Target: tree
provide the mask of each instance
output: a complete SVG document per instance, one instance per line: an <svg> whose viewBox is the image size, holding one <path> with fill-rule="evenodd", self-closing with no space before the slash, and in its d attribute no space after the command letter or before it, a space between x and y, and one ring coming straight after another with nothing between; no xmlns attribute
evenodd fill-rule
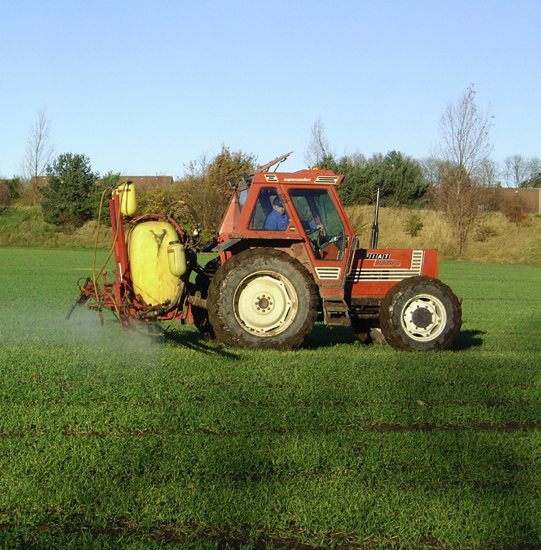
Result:
<svg viewBox="0 0 541 550"><path fill-rule="evenodd" d="M197 160L191 160L185 167L185 171L184 178L194 178L204 176L207 171L210 162L208 157L208 153L205 152L201 154Z"/></svg>
<svg viewBox="0 0 541 550"><path fill-rule="evenodd" d="M541 160L537 157L533 157L528 159L518 154L504 158L504 180L507 187L515 187L519 188L534 187L539 185L538 181L541 176Z"/></svg>
<svg viewBox="0 0 541 550"><path fill-rule="evenodd" d="M529 177L521 183L521 187L526 188L537 188L541 187L541 159L538 157L533 157L529 159Z"/></svg>
<svg viewBox="0 0 541 550"><path fill-rule="evenodd" d="M475 100L475 91L472 84L456 104L449 103L446 110L441 119L439 128L442 141L441 147L442 159L449 162L453 165L465 169L471 178L477 176L482 165L490 156L494 147L490 139L490 133L493 123L493 117L489 112L485 113L479 112Z"/></svg>
<svg viewBox="0 0 541 550"><path fill-rule="evenodd" d="M484 188L475 184L464 167L454 165L448 161L440 164L439 184L434 190L434 205L444 216L450 224L456 241L459 255L463 252L470 232L474 226L482 200Z"/></svg>
<svg viewBox="0 0 541 550"><path fill-rule="evenodd" d="M479 184L485 187L492 188L501 185L499 179L501 175L501 171L498 163L490 159L486 159L479 165L478 176Z"/></svg>
<svg viewBox="0 0 541 550"><path fill-rule="evenodd" d="M392 205L410 205L426 193L428 185L424 179L423 172L419 162L396 151L390 151L383 159L379 167L379 174L376 175L383 181L381 191L383 204Z"/></svg>
<svg viewBox="0 0 541 550"><path fill-rule="evenodd" d="M27 193L30 204L36 206L39 204L41 197L39 186L39 177L44 175L47 165L51 162L54 152L54 148L50 142L50 136L51 122L47 117L45 109L38 110L38 118L31 130L28 138L24 157L22 163L22 174L25 181L26 181Z"/></svg>
<svg viewBox="0 0 541 550"><path fill-rule="evenodd" d="M101 189L96 183L99 175L92 171L89 160L86 156L69 153L62 154L51 164L47 167L46 172L48 183L42 190L43 199L41 204L45 222L61 226L71 226L78 227L95 217Z"/></svg>
<svg viewBox="0 0 541 550"><path fill-rule="evenodd" d="M483 196L474 189L481 184L490 164L489 157L493 148L490 138L493 117L488 113L480 113L475 102L475 91L472 84L456 104L449 103L447 109L440 120L441 155L438 180L434 191L436 197L435 204L444 214L451 225L456 241L459 253L463 251L470 231L473 227Z"/></svg>
<svg viewBox="0 0 541 550"><path fill-rule="evenodd" d="M321 118L318 118L313 125L311 129L311 139L307 150L304 156L305 162L308 168L312 168L316 166L321 166L325 159L327 159L333 156L328 142L324 134L325 129L324 124Z"/></svg>
<svg viewBox="0 0 541 550"><path fill-rule="evenodd" d="M223 146L221 152L207 165L204 177L207 185L211 186L216 192L225 196L229 199L232 194L232 189L230 183L230 179L236 179L243 173L249 173L254 171L256 158L253 155L244 153L240 151L231 152L229 148Z"/></svg>
<svg viewBox="0 0 541 550"><path fill-rule="evenodd" d="M391 151L384 156L380 154L375 154L368 160L360 154L353 157L342 157L338 162L332 157L327 156L322 159L321 167L333 170L338 173L346 175L346 181L338 189L342 201L345 205L362 204L371 204L375 202L377 189L381 183L381 193L382 205L411 205L425 193L428 187L422 168L419 162L396 151Z"/></svg>
<svg viewBox="0 0 541 550"><path fill-rule="evenodd" d="M198 160L189 163L183 180L176 183L175 190L175 195L185 200L193 207L197 214L199 222L215 231L218 229L234 189L230 184L231 180L236 181L243 174L249 174L254 172L256 167L256 160L253 155L237 151L232 152L229 148L223 146L221 152L208 162L206 154Z"/></svg>

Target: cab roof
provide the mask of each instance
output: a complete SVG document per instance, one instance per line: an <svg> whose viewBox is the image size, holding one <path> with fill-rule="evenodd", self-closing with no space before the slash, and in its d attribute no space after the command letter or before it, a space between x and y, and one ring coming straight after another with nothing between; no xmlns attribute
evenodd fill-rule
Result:
<svg viewBox="0 0 541 550"><path fill-rule="evenodd" d="M340 184L345 176L339 175L330 170L303 170L291 173L281 172L255 172L252 183L257 184L279 183L289 185L330 185L334 186Z"/></svg>

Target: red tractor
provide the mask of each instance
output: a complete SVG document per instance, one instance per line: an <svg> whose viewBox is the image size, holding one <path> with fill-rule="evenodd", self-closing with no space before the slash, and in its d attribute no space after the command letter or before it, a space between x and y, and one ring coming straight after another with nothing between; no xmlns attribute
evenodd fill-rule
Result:
<svg viewBox="0 0 541 550"><path fill-rule="evenodd" d="M329 326L352 326L356 335L365 343L380 333L391 346L405 350L444 350L451 346L461 328L461 305L452 290L438 279L438 252L434 250L377 249L377 208L371 248L361 248L337 193L337 187L345 177L328 170L304 170L292 173L268 171L290 155L285 155L234 182L234 191L215 242L208 248L218 256L202 267L197 263L197 228L192 225L189 232L179 220L187 210L183 203L173 204L166 213L134 217L135 193L133 186L124 185L114 191L110 204L116 270L114 282L107 282L106 273L94 274L81 285L79 304L89 301L89 308L112 310L127 328L137 323L178 319L193 322L207 339L216 339L230 346L287 349L300 346L319 318ZM100 289L98 278L102 274L104 283Z"/></svg>

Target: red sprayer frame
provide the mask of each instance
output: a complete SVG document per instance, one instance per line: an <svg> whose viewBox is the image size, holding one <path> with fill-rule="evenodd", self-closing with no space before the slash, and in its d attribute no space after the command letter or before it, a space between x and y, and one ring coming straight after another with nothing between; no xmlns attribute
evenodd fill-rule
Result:
<svg viewBox="0 0 541 550"><path fill-rule="evenodd" d="M181 304L170 310L164 310L159 306L148 306L140 295L135 293L132 284L125 226L127 218L123 217L121 210L121 198L119 194L114 194L109 201L113 242L112 255L114 252L115 264L115 281L107 283L107 273L102 270L97 275L94 268L93 277L88 277L80 287L81 293L77 301L70 310L67 316L68 319L76 305L80 305L92 298L94 301L88 304L88 308L98 310L101 314L103 309L109 309L115 314L125 327L133 327L137 322L166 321L176 320L193 322L190 302L185 306ZM158 214L154 214L128 219L128 223L133 224L146 220L165 220L173 225L182 239L184 235L184 231L173 218ZM101 274L103 287L99 286L98 279Z"/></svg>

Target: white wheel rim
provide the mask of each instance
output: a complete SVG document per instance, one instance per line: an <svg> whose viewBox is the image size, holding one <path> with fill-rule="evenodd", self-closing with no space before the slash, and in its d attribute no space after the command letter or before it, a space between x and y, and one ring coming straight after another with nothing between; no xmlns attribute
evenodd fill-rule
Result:
<svg viewBox="0 0 541 550"><path fill-rule="evenodd" d="M409 300L402 310L400 321L403 329L410 338L417 341L424 342L431 341L437 338L444 331L447 321L447 315L446 310L442 302L434 296L426 294L420 294Z"/></svg>
<svg viewBox="0 0 541 550"><path fill-rule="evenodd" d="M245 278L237 287L234 297L234 313L238 322L246 331L263 337L277 335L284 331L292 324L295 319L298 308L298 298L294 287L288 279L275 272L256 272Z"/></svg>

